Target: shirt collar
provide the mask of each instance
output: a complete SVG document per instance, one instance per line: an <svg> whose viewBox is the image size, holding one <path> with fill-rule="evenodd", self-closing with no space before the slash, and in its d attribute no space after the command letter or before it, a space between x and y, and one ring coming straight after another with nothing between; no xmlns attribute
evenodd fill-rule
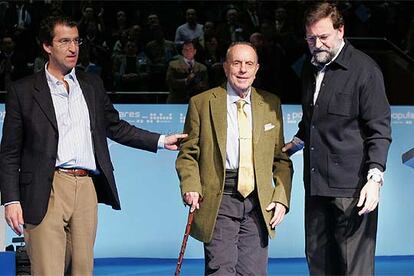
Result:
<svg viewBox="0 0 414 276"><path fill-rule="evenodd" d="M227 96L230 104L235 103L241 98L233 88L230 84L231 83L227 82L226 86L227 92ZM245 100L250 106L251 102L251 86L248 91L247 97L242 99Z"/></svg>
<svg viewBox="0 0 414 276"><path fill-rule="evenodd" d="M47 69L48 63L46 63L45 66L46 77L47 81L56 85L59 84L63 83L62 82L52 75ZM76 80L75 68L72 68L72 69L69 73L64 76L64 79L70 79L76 82L77 78Z"/></svg>
<svg viewBox="0 0 414 276"><path fill-rule="evenodd" d="M191 63L194 67L195 62L193 58L193 60L186 59L185 57L183 57L184 61L188 64L190 64Z"/></svg>

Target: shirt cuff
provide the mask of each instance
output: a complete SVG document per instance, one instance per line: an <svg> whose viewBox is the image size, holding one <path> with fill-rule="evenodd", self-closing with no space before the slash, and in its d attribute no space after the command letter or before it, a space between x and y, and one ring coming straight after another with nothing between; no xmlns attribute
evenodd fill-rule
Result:
<svg viewBox="0 0 414 276"><path fill-rule="evenodd" d="M292 140L291 139L291 143L294 145L290 150L290 155L291 155L298 151L303 149L305 145L304 141L303 141L299 138L295 136L294 136Z"/></svg>
<svg viewBox="0 0 414 276"><path fill-rule="evenodd" d="M159 139L158 140L158 149L164 149L165 141L165 135L160 135Z"/></svg>
<svg viewBox="0 0 414 276"><path fill-rule="evenodd" d="M5 207L12 204L19 203L21 202L18 201L10 201L12 202L8 202L3 204Z"/></svg>
<svg viewBox="0 0 414 276"><path fill-rule="evenodd" d="M383 185L384 179L384 172L381 171L377 168L373 168L369 170L367 176L367 180L371 179L372 178L375 182L379 182L382 186Z"/></svg>

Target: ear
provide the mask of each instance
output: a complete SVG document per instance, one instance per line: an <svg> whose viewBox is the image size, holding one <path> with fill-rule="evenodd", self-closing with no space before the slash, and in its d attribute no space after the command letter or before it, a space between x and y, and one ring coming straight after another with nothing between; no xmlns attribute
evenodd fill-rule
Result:
<svg viewBox="0 0 414 276"><path fill-rule="evenodd" d="M255 71L255 74L254 74L256 77L256 74L260 67L260 65L261 64L257 63Z"/></svg>
<svg viewBox="0 0 414 276"><path fill-rule="evenodd" d="M51 49L49 49L53 46L49 45L48 45L44 43L42 44L44 51L48 54L52 53L51 52Z"/></svg>
<svg viewBox="0 0 414 276"><path fill-rule="evenodd" d="M342 26L338 28L338 35L341 40L344 36L344 27L342 24Z"/></svg>

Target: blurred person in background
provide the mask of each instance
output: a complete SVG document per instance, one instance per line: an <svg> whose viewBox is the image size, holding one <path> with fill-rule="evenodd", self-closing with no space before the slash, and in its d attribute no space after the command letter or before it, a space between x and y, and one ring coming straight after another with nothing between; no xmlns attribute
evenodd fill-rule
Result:
<svg viewBox="0 0 414 276"><path fill-rule="evenodd" d="M199 93L208 89L208 75L206 66L194 60L196 54L195 43L191 41L186 41L182 47L182 55L169 63L166 78L170 93L167 99L167 103L172 104L187 103L191 97Z"/></svg>

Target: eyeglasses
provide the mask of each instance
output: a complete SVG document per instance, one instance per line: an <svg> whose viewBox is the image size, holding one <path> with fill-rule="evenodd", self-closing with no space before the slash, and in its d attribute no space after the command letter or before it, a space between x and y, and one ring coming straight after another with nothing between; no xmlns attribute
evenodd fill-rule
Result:
<svg viewBox="0 0 414 276"><path fill-rule="evenodd" d="M327 41L331 34L323 34L321 35L317 35L307 36L306 35L304 39L310 44L315 44L318 38L322 44L323 43L327 42Z"/></svg>
<svg viewBox="0 0 414 276"><path fill-rule="evenodd" d="M64 48L68 48L72 43L73 42L75 46L78 46L82 44L83 40L80 38L71 39L67 38L63 38L55 42L59 43L58 44L58 47Z"/></svg>

